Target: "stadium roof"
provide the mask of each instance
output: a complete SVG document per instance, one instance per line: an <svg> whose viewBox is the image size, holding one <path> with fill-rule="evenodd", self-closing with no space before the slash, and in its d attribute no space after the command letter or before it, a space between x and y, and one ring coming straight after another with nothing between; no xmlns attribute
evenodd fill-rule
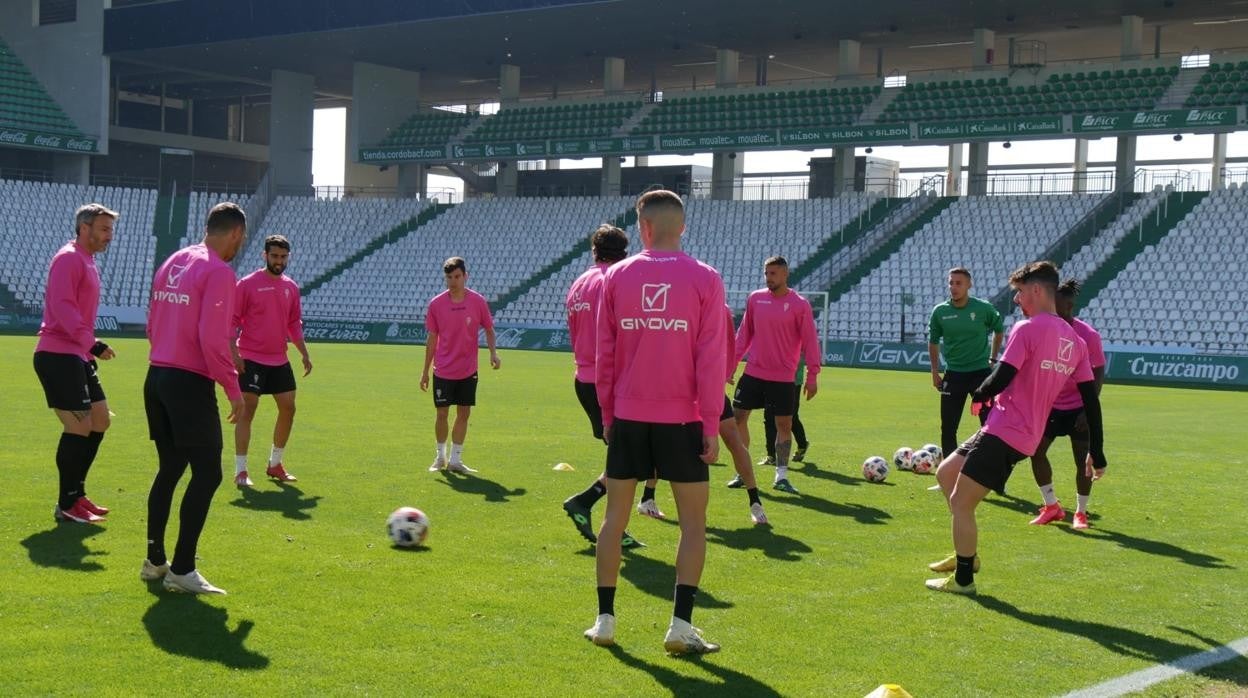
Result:
<svg viewBox="0 0 1248 698"><path fill-rule="evenodd" d="M151 3L117 1L105 14L105 53L111 56L122 87L165 84L170 97L220 98L263 93L274 68L313 74L320 95L350 98L353 61L363 61L422 72L422 91L427 102L486 101L496 97L499 64L510 63L521 66L523 97L600 91L604 56L626 59L626 90L675 89L714 82L715 48L736 48L746 60L769 55L768 76L771 83L835 75L838 39L850 38L862 42L861 72L875 74L877 48L883 48L883 72L959 67L969 65L971 29L979 26L996 30L999 48L1009 38L1040 40L1047 44L1049 60L1113 56L1118 52L1121 15L1139 14L1148 25L1162 24L1165 51L1188 52L1197 47L1244 45L1244 25L1231 21L1248 16L1248 0L1048 0L1040 2L889 0L861 3L838 0L771 0L767 3L712 0L320 0L179 0ZM741 79L753 78L752 64L742 64ZM1152 53L1152 30L1144 36L1145 53Z"/></svg>

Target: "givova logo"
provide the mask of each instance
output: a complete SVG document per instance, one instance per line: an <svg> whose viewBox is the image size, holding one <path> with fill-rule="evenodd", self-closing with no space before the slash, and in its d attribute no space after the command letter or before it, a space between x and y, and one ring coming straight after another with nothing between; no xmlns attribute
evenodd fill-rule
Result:
<svg viewBox="0 0 1248 698"><path fill-rule="evenodd" d="M874 364L888 366L910 367L908 366L925 367L930 365L930 357L924 348L908 349L903 346L890 347L880 343L863 343L859 350L858 361L862 364Z"/></svg>

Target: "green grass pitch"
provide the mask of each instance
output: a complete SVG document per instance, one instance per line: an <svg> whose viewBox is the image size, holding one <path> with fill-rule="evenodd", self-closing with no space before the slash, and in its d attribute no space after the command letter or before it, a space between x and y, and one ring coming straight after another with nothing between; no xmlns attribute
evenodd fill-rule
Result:
<svg viewBox="0 0 1248 698"><path fill-rule="evenodd" d="M1060 694L1248 636L1248 561L1244 554L1246 394L1109 386L1104 391L1110 471L1093 493L1091 531L1026 525L1040 499L1025 462L1010 482L1009 497L991 497L980 508L982 571L976 600L925 591L926 563L951 551L947 513L930 477L895 471L880 486L864 482L859 467L865 457L937 440L937 397L924 374L827 369L817 398L801 408L813 447L791 477L802 496L763 491L772 528L751 526L744 492L724 488L732 467L714 465L707 564L693 620L723 652L696 660L668 658L661 649L674 577L675 524L634 517L628 529L649 546L625 557L617 600L619 649L596 648L580 636L596 615L592 551L576 534L559 505L598 475L603 456L573 395L569 355L504 350L502 371L483 373L464 458L480 475L459 478L425 472L433 456L431 398L417 389L423 347L312 345L315 373L300 382L299 410L286 461L300 482L284 487L259 477L252 492L232 487L232 433L227 426L226 481L217 493L200 549L199 567L228 597L194 598L164 593L136 576L144 554L146 494L156 465L140 401L147 346L142 340L116 341L119 358L100 367L115 419L91 476L91 496L115 511L103 527L54 523L56 418L46 409L31 365L32 337L0 337L2 416L0 420L0 592L0 695L84 694L311 695L323 694L492 695L863 696L881 683L898 683L916 696L1039 696ZM1232 695L1248 691L1248 661L1240 660L1150 689L1148 695ZM426 549L394 550L384 535L385 516L400 505L420 506L433 520ZM270 399L261 406L251 450L254 464L267 456L274 410ZM1057 492L1073 508L1073 466L1063 442L1054 457ZM674 520L671 493L660 486L659 505ZM755 460L762 454L760 416L754 416ZM575 473L551 470L560 461L574 464Z"/></svg>

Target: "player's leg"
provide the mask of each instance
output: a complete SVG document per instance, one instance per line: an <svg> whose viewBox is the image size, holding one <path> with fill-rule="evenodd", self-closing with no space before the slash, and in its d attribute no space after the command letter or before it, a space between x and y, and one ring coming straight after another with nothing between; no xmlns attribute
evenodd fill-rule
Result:
<svg viewBox="0 0 1248 698"><path fill-rule="evenodd" d="M615 617L614 603L622 548L621 542L629 519L638 477L653 474L654 467L649 454L649 425L627 420L616 420L613 426L606 459L606 474L607 502L595 552L598 614L594 625L584 632L584 636L599 645L614 645Z"/></svg>
<svg viewBox="0 0 1248 698"><path fill-rule="evenodd" d="M666 518L664 513L660 510L655 499L657 483L657 478L651 477L646 480L644 485L642 494L636 509L638 513L656 519L662 519Z"/></svg>
<svg viewBox="0 0 1248 698"><path fill-rule="evenodd" d="M705 641L692 625L692 614L697 590L705 563L706 549L706 518L709 495L709 470L698 456L702 449L701 424L694 423L663 430L671 442L661 444L665 465L660 467L660 475L670 481L679 516L680 535L675 562L676 576L673 604L673 615L664 640L665 649L672 654L698 654L719 651L719 646Z"/></svg>
<svg viewBox="0 0 1248 698"><path fill-rule="evenodd" d="M794 409L794 394L791 383L766 383L765 401L771 405L775 415L776 429L776 441L775 446L776 470L773 488L793 494L799 493L788 480L788 467L792 450L792 416Z"/></svg>
<svg viewBox="0 0 1248 698"><path fill-rule="evenodd" d="M966 454L959 448L945 457L936 470L936 478L943 495L948 503L966 460Z"/></svg>
<svg viewBox="0 0 1248 698"><path fill-rule="evenodd" d="M802 386L794 385L793 389L794 393L793 403L794 407L793 411L791 431L796 448L792 456L792 460L796 462L800 462L804 460L809 444L804 426L799 416L802 397Z"/></svg>
<svg viewBox="0 0 1248 698"><path fill-rule="evenodd" d="M763 419L765 439L765 445L767 456L768 457L759 464L770 465L775 465L775 444L777 435L774 410L764 404L763 413Z"/></svg>
<svg viewBox="0 0 1248 698"><path fill-rule="evenodd" d="M952 535L955 553L955 564L954 575L949 578L928 580L927 587L937 590L964 593L974 593L974 576L977 566L977 527L975 512L979 502L987 495L989 489L971 478L964 472L958 476L949 500L952 524Z"/></svg>
<svg viewBox="0 0 1248 698"><path fill-rule="evenodd" d="M736 424L738 432L743 444L748 450L750 445L749 424L749 417L752 410L736 408L734 404L734 420Z"/></svg>
<svg viewBox="0 0 1248 698"><path fill-rule="evenodd" d="M964 375L954 371L946 371L940 402L941 434L941 446L943 454L955 451L958 444L957 435L962 411L965 406L966 399L969 394L968 383Z"/></svg>
<svg viewBox="0 0 1248 698"><path fill-rule="evenodd" d="M449 418L449 402L445 405L438 405L435 401L435 437L437 453L435 460L428 470L435 471L446 468L447 463L447 442L450 433Z"/></svg>
<svg viewBox="0 0 1248 698"><path fill-rule="evenodd" d="M730 487L744 487L747 492L751 517L754 523L761 525L767 524L768 520L759 497L756 478L748 451L743 444L737 431L735 419L730 414L726 417L722 414L719 426L719 436L731 455L736 475L733 481L729 483Z"/></svg>
<svg viewBox="0 0 1248 698"><path fill-rule="evenodd" d="M52 409L62 428L56 451L55 460L58 476L58 492L54 515L56 519L83 522L96 522L100 518L80 505L82 476L91 453L92 412L88 371L88 364L75 355L46 352L35 352L32 364L43 388L48 407Z"/></svg>
<svg viewBox="0 0 1248 698"><path fill-rule="evenodd" d="M606 494L606 475L605 470L590 486L583 491L563 501L563 509L581 535L590 543L595 543L597 539L592 527L590 514L593 506ZM593 383L578 381L574 378L574 392L590 423L591 431L595 439L603 440L604 435L601 412L597 399L596 387Z"/></svg>
<svg viewBox="0 0 1248 698"><path fill-rule="evenodd" d="M1036 453L1031 457L1031 463L1033 476L1042 496L1044 503L1037 515L1029 522L1034 525L1044 525L1063 518L1065 514L1056 495L1053 483L1051 462L1046 455L1055 438L1046 434L1038 445Z"/></svg>
<svg viewBox="0 0 1248 698"><path fill-rule="evenodd" d="M243 409L237 416L234 432L235 450L235 471L234 484L240 487L249 487L253 485L248 472L248 455L251 436L251 428L259 403L259 393L250 391L245 383L242 393Z"/></svg>
<svg viewBox="0 0 1248 698"><path fill-rule="evenodd" d="M1090 438L1085 414L1081 411L1079 416L1070 435L1072 454L1076 467L1077 506L1073 521L1073 529L1085 529L1089 527L1088 520L1088 508L1093 482L1091 476L1086 474L1085 462L1090 446Z"/></svg>
<svg viewBox="0 0 1248 698"><path fill-rule="evenodd" d="M87 495L86 481L90 470L98 454L99 449L106 432L111 427L111 416L107 402L101 391L98 400L93 399L91 406L91 430L88 436L88 444L80 477L79 488L84 508L100 517L105 516L110 512L109 508L95 503Z"/></svg>
<svg viewBox="0 0 1248 698"><path fill-rule="evenodd" d="M280 392L273 395L277 411L271 451L266 470L267 475L280 481L289 482L297 481L296 477L288 472L284 466L284 450L288 442L293 426L296 410L296 390Z"/></svg>
<svg viewBox="0 0 1248 698"><path fill-rule="evenodd" d="M448 461L448 469L457 472L476 472L464 463L462 457L472 406L465 404L457 404L455 418L451 430L451 446Z"/></svg>
<svg viewBox="0 0 1248 698"><path fill-rule="evenodd" d="M149 491L147 505L147 553L146 561L154 568L168 569L168 559L165 548L165 539L167 526L171 511L173 498L177 484L188 466L188 462L175 446L169 435L163 435L154 441L158 457L158 468Z"/></svg>

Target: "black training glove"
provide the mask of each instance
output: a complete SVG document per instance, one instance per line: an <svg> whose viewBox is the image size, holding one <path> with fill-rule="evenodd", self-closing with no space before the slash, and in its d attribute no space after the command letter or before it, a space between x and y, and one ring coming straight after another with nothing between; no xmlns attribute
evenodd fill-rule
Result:
<svg viewBox="0 0 1248 698"><path fill-rule="evenodd" d="M89 353L96 357L101 357L103 353L109 349L109 345L101 341L98 341L90 348Z"/></svg>

